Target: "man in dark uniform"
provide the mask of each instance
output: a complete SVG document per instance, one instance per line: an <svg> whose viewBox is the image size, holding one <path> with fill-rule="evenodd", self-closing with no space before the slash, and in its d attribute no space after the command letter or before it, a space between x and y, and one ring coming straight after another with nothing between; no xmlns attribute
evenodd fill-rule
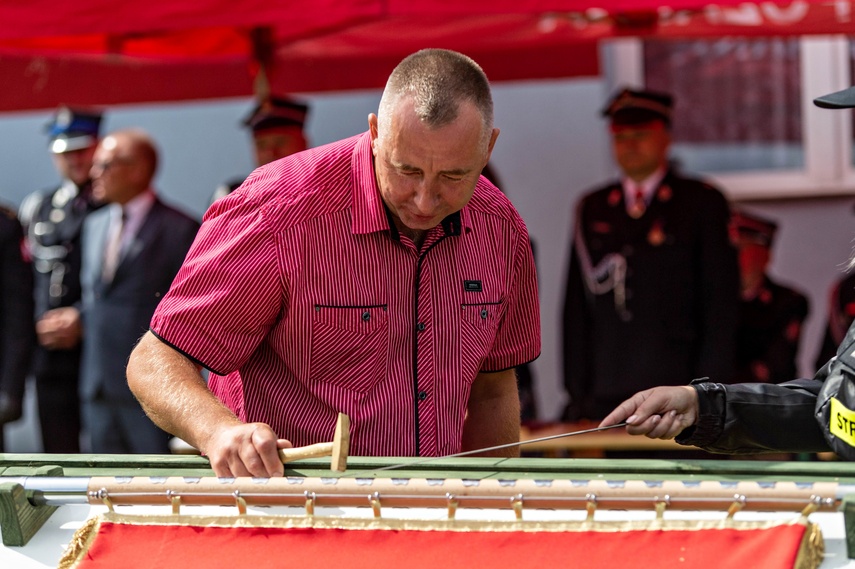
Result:
<svg viewBox="0 0 855 569"><path fill-rule="evenodd" d="M307 149L308 145L304 131L304 127L309 110L307 105L285 97L272 96L255 106L249 115L243 120L243 124L252 131L255 160L258 167L287 156ZM244 178L232 180L218 187L212 196L211 202L224 196L238 188L243 183Z"/></svg>
<svg viewBox="0 0 855 569"><path fill-rule="evenodd" d="M739 325L737 336L736 365L736 381L774 383L788 381L797 376L797 366L796 362L802 326L808 312L808 300L803 294L773 281L766 272L771 258L771 249L777 228L774 222L743 211L735 211L731 218L731 236L738 251L741 280L741 296Z"/></svg>
<svg viewBox="0 0 855 569"><path fill-rule="evenodd" d="M0 453L4 448L2 426L21 417L25 384L34 342L32 278L32 270L23 255L23 230L13 210L0 205Z"/></svg>
<svg viewBox="0 0 855 569"><path fill-rule="evenodd" d="M97 207L91 197L90 172L102 116L98 112L60 107L47 127L50 139L49 148L62 181L59 187L29 195L20 206L20 218L27 234L27 244L34 268L35 313L38 342L33 363L44 452L70 453L79 452L80 414L78 399L78 384L80 361L80 330L78 325L61 317L55 309L73 305L81 299L79 275L81 259L80 233L84 218Z"/></svg>
<svg viewBox="0 0 855 569"><path fill-rule="evenodd" d="M619 403L639 390L662 384L681 385L689 378L705 375L732 378L739 294L737 255L728 237L729 206L721 192L706 183L679 175L668 164L673 100L668 94L625 89L615 96L602 113L609 118L615 158L622 171L622 178L584 196L578 205L566 287L563 320L564 383L570 396L564 420L602 419Z"/></svg>

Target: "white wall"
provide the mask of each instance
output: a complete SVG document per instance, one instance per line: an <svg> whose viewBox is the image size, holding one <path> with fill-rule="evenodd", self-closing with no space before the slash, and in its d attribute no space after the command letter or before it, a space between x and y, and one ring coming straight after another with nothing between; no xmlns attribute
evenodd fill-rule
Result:
<svg viewBox="0 0 855 569"><path fill-rule="evenodd" d="M582 191L614 175L605 128L598 113L607 94L604 82L597 80L573 80L500 84L495 86L496 125L502 130L492 160L506 192L524 217L537 247L544 352L535 364L540 412L542 419L556 418L566 402L560 379L559 328L560 301L571 229L572 207ZM172 105L142 105L109 109L105 125L107 131L136 125L149 131L160 145L163 166L156 182L162 196L200 217L214 188L224 180L249 173L252 165L248 136L239 121L252 105L248 99ZM812 302L801 361L803 374L808 374L817 350L828 289L840 263L847 259L854 228L850 199L763 202L754 209L777 219L782 225L773 272L806 291ZM0 114L0 201L17 206L28 192L55 184L56 176L47 153L42 127L49 117L49 112ZM368 113L376 111L380 91L363 92L304 96L312 108L307 130L312 144L319 145L364 131ZM39 450L31 417L7 428L7 449L18 452Z"/></svg>

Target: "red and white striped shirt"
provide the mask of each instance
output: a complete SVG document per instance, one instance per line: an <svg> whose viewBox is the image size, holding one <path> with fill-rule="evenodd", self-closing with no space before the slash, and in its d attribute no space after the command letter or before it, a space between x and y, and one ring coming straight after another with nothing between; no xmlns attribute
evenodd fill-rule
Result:
<svg viewBox="0 0 855 569"><path fill-rule="evenodd" d="M351 418L351 455L434 456L460 452L464 417L473 380L479 372L501 371L534 360L540 353L540 331L535 268L525 225L506 197L482 177L468 205L428 232L420 251L391 224L375 181L368 133L282 159L256 170L239 190L213 204L179 274L153 317L151 329L158 337L222 377L212 376L211 388L243 421L268 423L279 436L300 446L331 439L338 411Z"/></svg>

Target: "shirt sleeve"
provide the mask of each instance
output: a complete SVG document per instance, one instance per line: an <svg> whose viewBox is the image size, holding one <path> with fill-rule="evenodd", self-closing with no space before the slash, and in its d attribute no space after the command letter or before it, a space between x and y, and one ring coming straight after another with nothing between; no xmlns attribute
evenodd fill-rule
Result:
<svg viewBox="0 0 855 569"><path fill-rule="evenodd" d="M541 348L540 320L536 272L532 247L528 234L523 223L519 219L520 230L515 241L515 249L509 253L514 256L513 270L503 318L500 324L491 350L480 369L484 372L498 372L530 362L539 356Z"/></svg>
<svg viewBox="0 0 855 569"><path fill-rule="evenodd" d="M212 371L222 375L232 372L244 364L264 339L284 308L285 288L280 277L278 242L266 219L264 208L242 195L232 195L217 202L207 214L196 239L170 289L158 306L151 322L151 331L161 339Z"/></svg>

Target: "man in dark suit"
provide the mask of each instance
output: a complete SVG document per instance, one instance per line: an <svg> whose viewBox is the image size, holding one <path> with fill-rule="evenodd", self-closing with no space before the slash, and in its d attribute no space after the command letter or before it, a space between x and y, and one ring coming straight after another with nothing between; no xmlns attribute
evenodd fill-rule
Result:
<svg viewBox="0 0 855 569"><path fill-rule="evenodd" d="M160 298L168 290L200 226L196 221L163 203L150 186L157 167L157 152L153 142L143 131L123 130L111 134L102 140L95 153L92 170L94 197L109 205L91 214L84 224L82 238L83 256L81 273L82 297L79 313L76 308L64 308L82 325L83 343L80 389L85 431L90 439L91 451L99 453L168 453L168 437L147 418L127 387L125 369L129 355L140 336L144 334Z"/></svg>
<svg viewBox="0 0 855 569"><path fill-rule="evenodd" d="M741 282L741 297L736 356L736 381L745 382L779 383L797 377L797 358L802 325L809 311L808 299L802 294L769 278L767 271L771 258L771 250L777 228L777 223L745 211L734 211L731 221L731 237L738 250Z"/></svg>
<svg viewBox="0 0 855 569"><path fill-rule="evenodd" d="M66 312L54 309L72 306L80 300L80 232L85 217L99 206L91 196L90 172L102 118L101 114L92 110L74 109L62 106L58 109L47 126L50 139L49 148L56 168L62 178L61 186L29 194L22 203L19 216L27 236L27 246L34 270L35 315L38 338L32 368L36 386L39 420L44 451L51 453L80 453L79 439L81 428L78 388L81 351L76 323L62 317Z"/></svg>
<svg viewBox="0 0 855 569"><path fill-rule="evenodd" d="M287 97L271 96L256 105L243 121L244 125L251 130L256 166L259 167L284 157L307 149L308 145L304 130L309 109L307 105ZM232 192L243 183L244 177L226 182L217 188L211 198L212 202Z"/></svg>
<svg viewBox="0 0 855 569"><path fill-rule="evenodd" d="M0 453L4 448L3 425L21 417L24 389L35 337L33 317L32 270L23 254L23 230L14 212L0 205Z"/></svg>
<svg viewBox="0 0 855 569"><path fill-rule="evenodd" d="M706 183L679 175L668 165L673 100L666 94L625 89L616 95L602 113L610 119L614 156L622 172L622 178L584 196L578 204L563 315L564 382L571 399L565 411L565 420L601 419L630 394L660 384L681 385L704 374L727 381L732 377L739 292L737 256L728 236L729 207L722 193Z"/></svg>

